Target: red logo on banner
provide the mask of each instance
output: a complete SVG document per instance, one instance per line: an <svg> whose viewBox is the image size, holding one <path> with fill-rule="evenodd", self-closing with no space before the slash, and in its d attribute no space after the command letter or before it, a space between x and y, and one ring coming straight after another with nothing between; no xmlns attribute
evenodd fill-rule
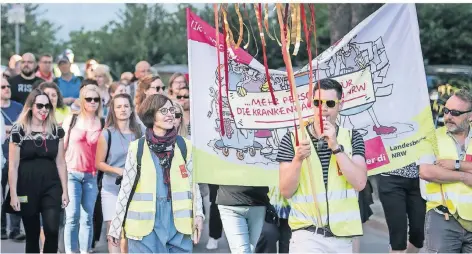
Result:
<svg viewBox="0 0 472 254"><path fill-rule="evenodd" d="M465 161L470 162L472 162L472 155L468 154L466 154Z"/></svg>
<svg viewBox="0 0 472 254"><path fill-rule="evenodd" d="M185 165L181 165L180 166L179 165L180 171L182 178L186 178L188 177L188 173L185 167Z"/></svg>
<svg viewBox="0 0 472 254"><path fill-rule="evenodd" d="M369 170L371 170L387 164L390 162L381 137L379 136L376 137L365 141L365 152L367 168Z"/></svg>

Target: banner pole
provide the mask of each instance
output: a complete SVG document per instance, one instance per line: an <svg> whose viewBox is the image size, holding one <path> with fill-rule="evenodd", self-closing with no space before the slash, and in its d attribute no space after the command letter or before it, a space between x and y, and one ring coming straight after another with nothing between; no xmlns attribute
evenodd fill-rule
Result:
<svg viewBox="0 0 472 254"><path fill-rule="evenodd" d="M291 61L288 50L286 46L286 41L284 25L282 18L281 7L281 3L276 3L277 11L280 29L281 33L282 47L282 52L284 60L287 70L287 74L292 93L292 97L294 98L295 104L297 110L299 127L301 132L302 140L306 140L307 137L306 130L304 127L302 115L301 110L300 103L298 99L298 95L293 72ZM315 185L313 181L312 164L311 166L310 157L307 157L304 162L307 164L307 168L309 175L309 177L314 204L317 221L317 226L322 226L322 222L317 198L315 189Z"/></svg>

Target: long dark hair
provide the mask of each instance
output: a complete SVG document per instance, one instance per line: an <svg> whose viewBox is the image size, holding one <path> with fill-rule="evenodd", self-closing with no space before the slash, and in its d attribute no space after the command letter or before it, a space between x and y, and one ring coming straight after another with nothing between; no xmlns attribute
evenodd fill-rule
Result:
<svg viewBox="0 0 472 254"><path fill-rule="evenodd" d="M130 105L131 113L129 120L129 126L130 130L134 133L136 138L138 138L142 136L142 132L140 127L138 123L137 124L135 109L131 96L128 94L116 94L110 101L110 107L108 115L106 120L105 127L107 128L111 126L112 126L122 134L119 128L117 119L115 113L114 108L115 100L119 98L124 98L128 100Z"/></svg>
<svg viewBox="0 0 472 254"><path fill-rule="evenodd" d="M47 88L51 88L56 90L57 96L57 103L56 108L63 108L65 105L63 101L63 97L61 92L56 83L52 82L44 82L40 84L38 88L43 91Z"/></svg>

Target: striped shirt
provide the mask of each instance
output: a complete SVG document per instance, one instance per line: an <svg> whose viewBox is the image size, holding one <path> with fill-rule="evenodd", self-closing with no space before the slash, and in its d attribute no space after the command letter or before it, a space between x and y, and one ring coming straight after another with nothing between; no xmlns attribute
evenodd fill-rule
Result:
<svg viewBox="0 0 472 254"><path fill-rule="evenodd" d="M325 185L327 184L329 164L332 153L331 149L328 147L327 142L323 142L323 145L319 151L317 147L318 139L313 136L308 130L308 127L307 130L313 143L318 156L320 160L322 166L323 178ZM293 147L292 138L291 139L292 132L288 132L282 139L280 145L276 160L279 162L292 162L295 155L295 151ZM352 132L352 138L351 142L352 146L352 155L359 155L365 158L365 147L363 138L358 131L354 130Z"/></svg>

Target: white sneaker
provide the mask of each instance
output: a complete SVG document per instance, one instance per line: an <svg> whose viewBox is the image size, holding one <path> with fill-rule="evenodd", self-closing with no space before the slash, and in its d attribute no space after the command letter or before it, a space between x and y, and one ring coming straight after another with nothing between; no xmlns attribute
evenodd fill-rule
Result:
<svg viewBox="0 0 472 254"><path fill-rule="evenodd" d="M210 237L206 246L206 249L211 250L217 249L218 247L218 240L215 239Z"/></svg>

